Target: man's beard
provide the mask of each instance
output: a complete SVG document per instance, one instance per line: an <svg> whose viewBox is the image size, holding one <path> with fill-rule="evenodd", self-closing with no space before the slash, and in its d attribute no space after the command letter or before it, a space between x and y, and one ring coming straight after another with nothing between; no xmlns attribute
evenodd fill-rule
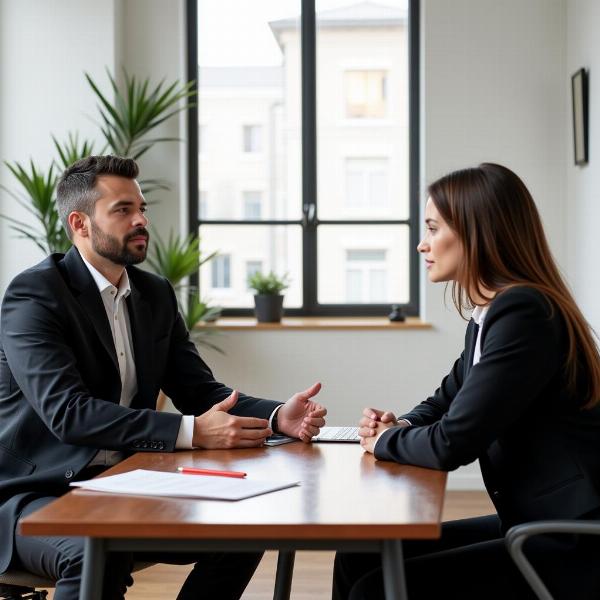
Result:
<svg viewBox="0 0 600 600"><path fill-rule="evenodd" d="M116 264L127 266L141 263L146 258L148 243L145 244L142 250L134 252L129 251L127 244L130 239L140 236L144 236L148 242L149 234L145 228L138 228L125 236L122 243L115 237L106 233L99 227L95 223L91 218L91 227L92 233L91 242L93 250L101 256L111 261Z"/></svg>

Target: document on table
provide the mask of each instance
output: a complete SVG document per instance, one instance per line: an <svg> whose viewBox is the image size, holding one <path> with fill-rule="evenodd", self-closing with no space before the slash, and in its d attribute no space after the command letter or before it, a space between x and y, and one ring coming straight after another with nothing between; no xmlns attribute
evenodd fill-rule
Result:
<svg viewBox="0 0 600 600"><path fill-rule="evenodd" d="M218 476L193 475L138 469L126 473L70 483L72 486L95 491L136 495L197 498L235 501L299 485L300 481L284 480L279 481L269 480L258 480L250 478L234 478Z"/></svg>

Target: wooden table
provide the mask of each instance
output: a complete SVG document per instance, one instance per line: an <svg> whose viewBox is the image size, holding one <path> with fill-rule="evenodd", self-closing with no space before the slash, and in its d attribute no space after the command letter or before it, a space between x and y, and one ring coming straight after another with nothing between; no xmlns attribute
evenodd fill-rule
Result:
<svg viewBox="0 0 600 600"><path fill-rule="evenodd" d="M141 468L173 472L180 466L237 470L271 479L299 479L299 486L236 502L116 495L74 490L19 522L22 535L59 536L82 536L86 538L81 600L99 600L106 553L112 551L232 551L276 549L280 551L275 598L289 598L294 551L304 549L328 549L382 553L386 599L406 598L401 539L439 538L446 479L446 472L376 461L356 444L306 444L297 442L286 445L247 450L187 451L171 453L138 453L107 471L106 476Z"/></svg>

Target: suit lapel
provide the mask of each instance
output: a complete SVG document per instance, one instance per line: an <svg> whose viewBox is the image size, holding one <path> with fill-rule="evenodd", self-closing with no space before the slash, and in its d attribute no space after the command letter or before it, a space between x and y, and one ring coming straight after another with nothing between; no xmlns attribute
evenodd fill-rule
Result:
<svg viewBox="0 0 600 600"><path fill-rule="evenodd" d="M469 373L473 363L475 349L476 343L479 327L474 320L471 320L467 331L465 353L465 358L466 362L464 366L464 377L466 378Z"/></svg>
<svg viewBox="0 0 600 600"><path fill-rule="evenodd" d="M92 324L102 344L109 355L118 373L119 369L114 343L104 305L97 286L85 264L82 260L77 249L73 246L66 254L62 262L67 272L71 288L76 292L75 297Z"/></svg>
<svg viewBox="0 0 600 600"><path fill-rule="evenodd" d="M150 384L152 380L152 346L153 340L151 324L153 319L149 304L136 287L130 273L131 294L127 299L128 313L131 327L138 391L132 402L132 407L137 408L147 407L154 408L154 406L147 406L146 400L151 397L152 392Z"/></svg>

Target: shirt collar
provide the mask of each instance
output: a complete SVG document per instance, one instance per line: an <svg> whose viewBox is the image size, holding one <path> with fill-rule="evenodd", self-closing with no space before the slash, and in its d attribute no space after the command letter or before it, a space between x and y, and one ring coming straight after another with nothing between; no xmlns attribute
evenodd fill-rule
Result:
<svg viewBox="0 0 600 600"><path fill-rule="evenodd" d="M481 325L485 319L486 314L489 309L489 304L485 306L476 306L473 311L472 316L473 319L477 325Z"/></svg>
<svg viewBox="0 0 600 600"><path fill-rule="evenodd" d="M117 297L126 297L130 294L131 290L128 274L126 269L124 270L119 283L119 287L117 288L109 281L92 265L81 255L82 260L88 269L101 294L108 289L118 290Z"/></svg>

